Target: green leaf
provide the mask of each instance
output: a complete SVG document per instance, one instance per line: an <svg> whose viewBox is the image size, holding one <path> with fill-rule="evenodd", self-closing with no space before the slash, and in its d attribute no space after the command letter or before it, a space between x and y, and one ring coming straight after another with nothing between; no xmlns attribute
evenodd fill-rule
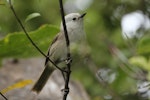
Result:
<svg viewBox="0 0 150 100"><path fill-rule="evenodd" d="M25 32L15 32L17 33L13 33L8 35L2 39L0 41L0 59L8 57L22 58L25 57L32 57L41 55L36 49L30 42L24 33ZM32 39L41 50L45 53L47 50L52 40L53 37L54 39L54 35L58 32L58 29L56 27L49 25L45 25L41 27L37 30L32 32L29 32L29 34Z"/></svg>
<svg viewBox="0 0 150 100"><path fill-rule="evenodd" d="M33 13L29 15L28 15L26 19L25 18L25 22L26 22L34 18L41 16L40 13Z"/></svg>
<svg viewBox="0 0 150 100"><path fill-rule="evenodd" d="M141 40L140 41L138 44L137 52L140 54L150 54L150 37L146 37Z"/></svg>
<svg viewBox="0 0 150 100"><path fill-rule="evenodd" d="M142 68L150 71L150 66L149 68L150 64L150 60L148 60L143 56L136 56L129 59L129 61L130 63L136 66L138 66Z"/></svg>

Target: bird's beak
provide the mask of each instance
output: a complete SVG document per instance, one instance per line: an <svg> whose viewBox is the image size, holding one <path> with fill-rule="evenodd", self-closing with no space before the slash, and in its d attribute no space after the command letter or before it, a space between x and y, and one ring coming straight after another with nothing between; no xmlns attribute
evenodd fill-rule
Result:
<svg viewBox="0 0 150 100"><path fill-rule="evenodd" d="M84 14L83 14L78 18L83 18L86 14L85 12Z"/></svg>

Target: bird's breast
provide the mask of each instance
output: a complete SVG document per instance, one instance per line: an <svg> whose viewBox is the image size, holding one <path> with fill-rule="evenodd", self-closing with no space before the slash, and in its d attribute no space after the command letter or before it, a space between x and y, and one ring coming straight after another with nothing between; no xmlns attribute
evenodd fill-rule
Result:
<svg viewBox="0 0 150 100"><path fill-rule="evenodd" d="M85 35L84 31L78 30L74 30L70 31L69 35L69 39L71 43L75 43L83 40L84 37L85 39Z"/></svg>

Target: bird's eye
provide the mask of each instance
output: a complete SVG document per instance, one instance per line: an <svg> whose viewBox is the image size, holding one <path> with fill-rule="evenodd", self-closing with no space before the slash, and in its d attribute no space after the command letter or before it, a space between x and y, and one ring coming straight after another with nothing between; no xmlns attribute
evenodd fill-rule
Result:
<svg viewBox="0 0 150 100"><path fill-rule="evenodd" d="M75 21L77 19L75 18L71 19Z"/></svg>

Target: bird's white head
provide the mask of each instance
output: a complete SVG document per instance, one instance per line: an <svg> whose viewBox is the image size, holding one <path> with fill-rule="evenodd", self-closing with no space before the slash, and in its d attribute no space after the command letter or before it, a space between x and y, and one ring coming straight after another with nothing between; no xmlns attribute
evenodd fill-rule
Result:
<svg viewBox="0 0 150 100"><path fill-rule="evenodd" d="M82 14L76 13L71 13L67 15L66 14L65 18L67 29L68 32L72 32L71 31L83 29L83 19L86 14L87 13ZM63 28L62 22L60 28L61 30L65 30Z"/></svg>

